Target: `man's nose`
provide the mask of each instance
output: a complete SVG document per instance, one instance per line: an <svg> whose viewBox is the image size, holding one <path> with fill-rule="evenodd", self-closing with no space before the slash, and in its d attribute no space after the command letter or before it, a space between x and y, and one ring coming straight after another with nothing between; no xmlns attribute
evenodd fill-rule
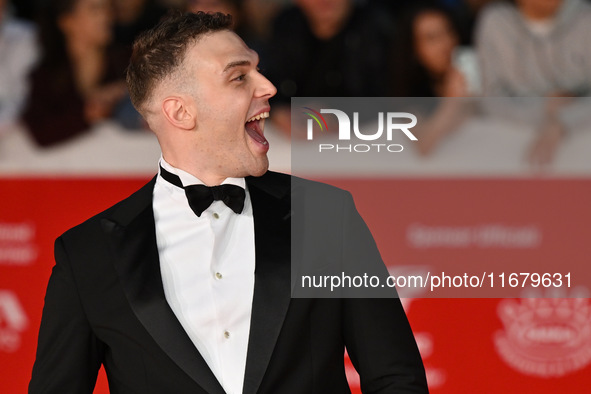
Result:
<svg viewBox="0 0 591 394"><path fill-rule="evenodd" d="M259 73L259 79L257 87L255 94L258 97L264 97L268 99L274 96L277 92L276 88L266 77Z"/></svg>

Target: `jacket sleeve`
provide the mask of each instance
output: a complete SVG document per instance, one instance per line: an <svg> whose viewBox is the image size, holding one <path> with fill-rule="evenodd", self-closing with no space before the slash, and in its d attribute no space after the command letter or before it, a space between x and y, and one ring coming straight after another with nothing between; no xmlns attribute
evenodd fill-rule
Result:
<svg viewBox="0 0 591 394"><path fill-rule="evenodd" d="M55 241L55 257L56 263L52 271L47 289L39 334L36 357L29 386L29 394L44 393L57 393L61 394L74 393L92 393L94 388L103 353L102 345L93 333L85 314L78 292L68 256L62 237Z"/></svg>
<svg viewBox="0 0 591 394"><path fill-rule="evenodd" d="M352 293L353 297L342 298L343 312L343 332L346 347L351 360L360 375L362 393L398 394L405 393L428 393L425 371L411 328L396 292L392 288L389 295L383 293L381 288L376 293ZM382 284L388 274L371 233L357 211L349 193L344 207L343 238L344 258L348 261L347 265L356 265L352 270L359 274L366 273L379 276Z"/></svg>

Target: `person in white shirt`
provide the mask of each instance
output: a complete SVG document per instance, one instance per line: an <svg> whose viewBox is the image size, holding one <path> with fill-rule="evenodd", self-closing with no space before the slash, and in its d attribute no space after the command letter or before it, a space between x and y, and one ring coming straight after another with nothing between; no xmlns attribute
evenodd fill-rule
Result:
<svg viewBox="0 0 591 394"><path fill-rule="evenodd" d="M27 98L28 90L28 76L39 57L39 50L36 38L36 31L32 24L16 19L9 12L7 0L0 0L0 135L5 128L18 120Z"/></svg>
<svg viewBox="0 0 591 394"><path fill-rule="evenodd" d="M475 38L482 78L484 96L495 98L484 101L486 110L494 116L532 125L538 131L527 152L528 161L535 166L545 166L551 164L563 140L573 132L588 130L591 119L589 115L589 96L591 92L591 46L589 40L591 33L591 5L585 0L519 0L512 2L495 2L484 9L478 21ZM512 97L501 101L498 97Z"/></svg>

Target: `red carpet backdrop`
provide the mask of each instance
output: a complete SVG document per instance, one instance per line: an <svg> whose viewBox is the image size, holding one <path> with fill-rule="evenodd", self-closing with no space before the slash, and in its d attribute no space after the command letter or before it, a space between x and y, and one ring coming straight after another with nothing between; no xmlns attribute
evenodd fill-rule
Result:
<svg viewBox="0 0 591 394"><path fill-rule="evenodd" d="M584 179L506 179L473 180L461 179L431 179L415 180L402 178L391 180L352 180L324 179L352 191L359 209L369 226L388 265L418 267L431 265L438 261L482 264L490 270L497 261L551 261L554 267L587 265L591 254L589 239L591 181ZM526 299L426 298L428 294L418 292L415 297L403 300L425 364L431 393L587 393L591 374L591 315L588 299ZM45 288L53 263L53 240L64 231L133 192L149 179L145 177L121 178L5 178L0 180L3 201L0 207L0 372L0 393L25 393L33 362ZM453 242L446 238L429 236L428 228L478 228L493 225L509 228L531 227L534 235L526 242L502 242L502 237L489 244ZM358 393L359 379L349 364L348 373L352 389ZM106 382L102 373L94 393L108 393ZM377 196L373 191L376 187L382 191Z"/></svg>

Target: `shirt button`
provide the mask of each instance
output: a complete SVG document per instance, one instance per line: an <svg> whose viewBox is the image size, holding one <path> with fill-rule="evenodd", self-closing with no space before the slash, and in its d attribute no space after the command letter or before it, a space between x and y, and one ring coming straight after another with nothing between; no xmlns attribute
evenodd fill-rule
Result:
<svg viewBox="0 0 591 394"><path fill-rule="evenodd" d="M212 215L215 219L219 219L219 217L220 217L218 213L213 213L213 215Z"/></svg>
<svg viewBox="0 0 591 394"><path fill-rule="evenodd" d="M221 273L220 272L216 272L215 275L216 278L218 279L222 279L223 277Z"/></svg>
<svg viewBox="0 0 591 394"><path fill-rule="evenodd" d="M227 339L231 338L230 337L230 332L226 330L225 332L224 330L224 337Z"/></svg>

